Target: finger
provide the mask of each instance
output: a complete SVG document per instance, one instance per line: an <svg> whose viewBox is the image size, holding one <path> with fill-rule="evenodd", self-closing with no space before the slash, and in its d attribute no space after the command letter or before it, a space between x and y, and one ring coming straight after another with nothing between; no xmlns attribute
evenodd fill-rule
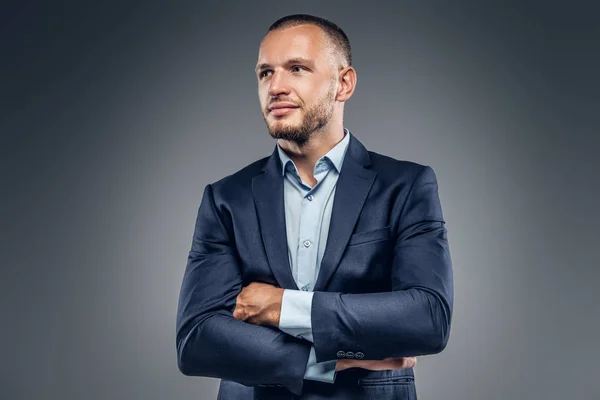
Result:
<svg viewBox="0 0 600 400"><path fill-rule="evenodd" d="M234 309L233 316L234 318L241 321L243 320L243 314L241 310L237 307Z"/></svg>
<svg viewBox="0 0 600 400"><path fill-rule="evenodd" d="M386 366L383 368L388 369L392 369L396 370L399 369L410 368L411 366L409 358L405 357L399 357L395 358L389 358L382 361L382 363Z"/></svg>
<svg viewBox="0 0 600 400"><path fill-rule="evenodd" d="M414 357L406 357L402 359L402 368L411 368L415 366L416 364L416 358Z"/></svg>

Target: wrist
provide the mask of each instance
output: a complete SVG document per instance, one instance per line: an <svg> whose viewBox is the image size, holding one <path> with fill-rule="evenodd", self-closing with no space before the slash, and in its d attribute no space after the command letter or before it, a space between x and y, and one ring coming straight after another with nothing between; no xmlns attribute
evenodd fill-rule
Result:
<svg viewBox="0 0 600 400"><path fill-rule="evenodd" d="M276 288L274 299L272 307L272 317L270 322L272 326L278 328L280 323L281 311L282 305L282 301L284 290L283 288Z"/></svg>

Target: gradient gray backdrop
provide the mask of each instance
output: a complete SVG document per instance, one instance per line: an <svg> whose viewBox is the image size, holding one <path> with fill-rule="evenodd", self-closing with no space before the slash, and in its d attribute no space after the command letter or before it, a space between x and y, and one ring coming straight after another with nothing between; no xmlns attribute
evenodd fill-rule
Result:
<svg viewBox="0 0 600 400"><path fill-rule="evenodd" d="M346 107L345 124L370 150L432 166L437 175L455 273L455 307L450 342L442 354L419 358L415 373L419 399L600 399L600 304L598 135L600 123L598 9L592 3L504 2L366 2L255 2L122 3L60 2L44 5L22 1L3 6L0 23L0 73L2 206L0 399L215 399L219 380L183 376L176 367L175 320L178 295L203 187L270 153L275 146L260 115L254 66L260 41L269 24L283 15L299 12L318 14L340 24L350 37L359 82Z"/></svg>

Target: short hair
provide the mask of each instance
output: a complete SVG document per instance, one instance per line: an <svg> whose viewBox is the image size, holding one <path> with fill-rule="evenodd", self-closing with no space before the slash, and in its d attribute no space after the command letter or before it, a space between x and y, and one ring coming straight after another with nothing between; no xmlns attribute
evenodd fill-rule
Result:
<svg viewBox="0 0 600 400"><path fill-rule="evenodd" d="M307 14L293 14L281 18L274 22L269 28L267 32L268 33L274 30L283 29L290 27L307 24L318 26L327 36L331 40L335 47L334 52L339 53L348 66L352 66L352 59L350 42L344 31L337 25L327 19Z"/></svg>

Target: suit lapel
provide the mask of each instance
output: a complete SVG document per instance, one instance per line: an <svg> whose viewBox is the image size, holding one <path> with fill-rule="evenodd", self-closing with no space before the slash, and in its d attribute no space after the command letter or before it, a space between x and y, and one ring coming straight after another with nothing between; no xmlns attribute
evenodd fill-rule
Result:
<svg viewBox="0 0 600 400"><path fill-rule="evenodd" d="M326 247L315 286L313 291L323 291L337 268L364 204L377 174L375 171L365 168L371 164L367 149L351 134L348 147L336 186L333 206Z"/></svg>
<svg viewBox="0 0 600 400"><path fill-rule="evenodd" d="M261 173L252 179L252 190L264 246L273 275L282 288L299 290L292 275L289 261L285 217L283 183L283 177L281 173L281 163L276 146Z"/></svg>
<svg viewBox="0 0 600 400"><path fill-rule="evenodd" d="M350 133L350 139L336 186L333 206L326 247L315 286L314 291L324 290L338 265L377 173L367 168L371 164L367 149ZM281 163L276 147L261 171L252 181L252 190L259 223L265 249L273 275L282 288L299 290L293 278L289 261L285 220L283 177L281 173Z"/></svg>

